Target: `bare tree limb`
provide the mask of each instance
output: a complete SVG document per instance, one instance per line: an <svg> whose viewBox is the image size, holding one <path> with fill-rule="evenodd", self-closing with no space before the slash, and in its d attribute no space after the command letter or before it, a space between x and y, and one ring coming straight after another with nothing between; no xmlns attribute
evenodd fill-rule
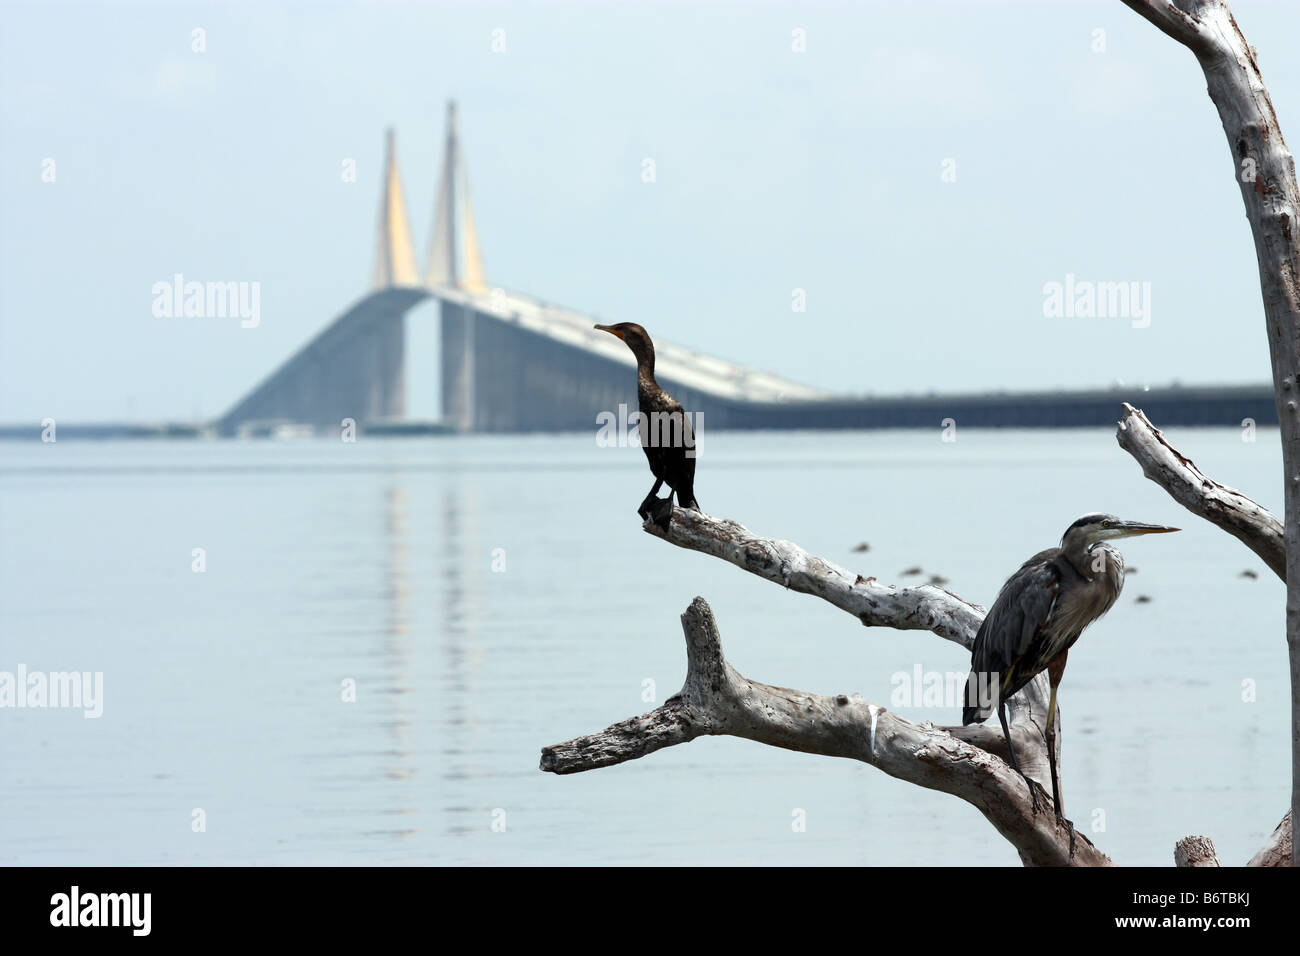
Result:
<svg viewBox="0 0 1300 956"><path fill-rule="evenodd" d="M1288 582L1287 631L1291 662L1293 765L1292 810L1251 864L1296 853L1289 826L1300 808L1300 273L1300 196L1293 164L1255 58L1224 0L1123 0L1128 6L1193 51L1204 71L1236 165L1241 161L1241 189L1256 245L1282 437L1286 499L1285 525L1240 493L1207 479L1190 461L1177 454L1139 411L1128 407L1118 440L1143 466L1144 472L1190 509L1240 538ZM541 768L554 773L573 773L619 763L705 735L732 735L798 751L858 759L917 785L954 794L976 806L1017 849L1026 863L1110 863L1086 838L1077 856L1064 844L1053 817L1045 827L1030 807L1025 782L993 754L998 738L985 728L943 730L911 723L857 697L824 697L748 681L725 662L712 613L699 597L682 617L687 637L688 676L681 692L656 710L590 735L542 749ZM815 595L856 616L865 625L928 630L969 648L983 615L983 610L940 588L893 589L811 555L789 542L755 538L741 525L678 509L666 533L648 524L646 530L676 545L712 555L793 590ZM1174 848L1179 866L1218 866L1212 840L1187 836ZM1041 679L1023 693L1020 728L1034 725L1045 682Z"/></svg>
<svg viewBox="0 0 1300 956"><path fill-rule="evenodd" d="M986 610L936 585L899 589L878 584L875 578L855 574L810 553L792 542L758 537L738 522L716 518L694 510L675 508L667 532L648 520L642 529L677 546L718 557L756 575L795 591L819 597L858 618L865 626L882 626L903 630L928 630L970 649Z"/></svg>
<svg viewBox="0 0 1300 956"><path fill-rule="evenodd" d="M1199 55L1210 55L1213 51L1211 36L1206 26L1192 14L1171 0L1123 0L1123 2L1169 36L1191 49ZM1193 0L1193 4L1200 1Z"/></svg>
<svg viewBox="0 0 1300 956"><path fill-rule="evenodd" d="M986 610L935 584L901 589L877 583L876 577L864 577L810 553L793 542L756 536L741 523L675 507L667 531L650 521L643 522L643 530L674 545L717 557L749 572L794 591L816 596L856 617L862 624L904 630L925 629L970 649ZM1051 787L1045 735L1049 687L1045 672L1007 701L1008 722L1022 767L1029 777ZM944 728L954 736L1007 760L1008 752L1001 728L993 723ZM1062 756L1063 740L1060 706L1055 731L1058 759Z"/></svg>
<svg viewBox="0 0 1300 956"><path fill-rule="evenodd" d="M1220 867L1220 863L1213 842L1209 837L1201 836L1187 836L1176 842L1174 855L1176 867Z"/></svg>
<svg viewBox="0 0 1300 956"><path fill-rule="evenodd" d="M1252 867L1288 867L1292 865L1293 853L1293 838L1292 815L1289 811L1283 817L1263 848L1255 854L1246 865Z"/></svg>
<svg viewBox="0 0 1300 956"><path fill-rule="evenodd" d="M1183 507L1239 539L1262 559L1282 580L1286 581L1286 554L1283 524L1276 516L1242 493L1203 474L1192 461L1168 443L1161 431L1152 424L1142 411L1124 402L1125 417L1117 424L1117 441L1140 465L1145 476L1163 488Z"/></svg>
<svg viewBox="0 0 1300 956"><path fill-rule="evenodd" d="M680 692L654 711L611 726L606 730L542 749L541 770L564 775L609 766L706 735L729 735L801 752L860 760L909 783L954 795L975 806L1017 850L1026 865L1111 865L1110 859L1081 834L1075 834L1073 853L1069 828L1057 825L1047 793L1039 786L1040 811L1033 811L1026 782L1001 760L927 724L918 726L854 695L829 697L759 683L743 677L726 662L713 613L703 598L696 598L681 617L687 645L687 678Z"/></svg>
<svg viewBox="0 0 1300 956"><path fill-rule="evenodd" d="M1259 556L1282 580L1286 581L1286 557L1282 523L1270 512L1240 492L1204 475L1192 461L1172 446L1141 410L1124 402L1125 416L1118 424L1116 437L1119 445L1139 463L1145 476L1163 488L1190 512L1209 521L1240 540ZM1177 866L1220 866L1213 844L1209 837L1189 836L1176 843L1175 858ZM1288 811L1270 841L1250 862L1250 866L1291 865L1290 816ZM1286 863L1278 862L1284 842Z"/></svg>

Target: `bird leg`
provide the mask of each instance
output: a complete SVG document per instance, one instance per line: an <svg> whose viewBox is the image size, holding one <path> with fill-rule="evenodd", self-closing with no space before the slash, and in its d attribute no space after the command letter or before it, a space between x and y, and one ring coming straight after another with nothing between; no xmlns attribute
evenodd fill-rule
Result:
<svg viewBox="0 0 1300 956"><path fill-rule="evenodd" d="M1058 773L1055 755L1055 740L1054 727L1056 708L1057 684L1052 684L1050 689L1049 706L1046 734L1046 739L1051 779L1053 802L1056 817L1058 822L1063 822L1063 809L1059 794Z"/></svg>
<svg viewBox="0 0 1300 956"><path fill-rule="evenodd" d="M1050 773L1052 780L1052 794L1057 824L1068 827L1070 843L1069 854L1073 857L1075 846L1075 833L1073 824L1063 816L1063 804L1060 797L1058 779L1058 771L1055 754L1055 727L1057 683L1051 683L1046 738Z"/></svg>
<svg viewBox="0 0 1300 956"><path fill-rule="evenodd" d="M998 706L998 713L1010 757L1012 768L1022 776L1030 792L1033 812L1036 814L1039 810L1039 805L1035 785L1020 768L1005 713L1005 701L999 697Z"/></svg>
<svg viewBox="0 0 1300 956"><path fill-rule="evenodd" d="M638 508L638 515L644 520L652 516L660 500L657 496L663 482L663 478L657 478L652 488Z"/></svg>

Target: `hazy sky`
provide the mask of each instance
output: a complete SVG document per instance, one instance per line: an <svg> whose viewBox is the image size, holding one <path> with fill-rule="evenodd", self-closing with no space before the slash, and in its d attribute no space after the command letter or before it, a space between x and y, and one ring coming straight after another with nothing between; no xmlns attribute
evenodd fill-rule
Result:
<svg viewBox="0 0 1300 956"><path fill-rule="evenodd" d="M489 282L648 328L653 334L834 390L878 393L1268 379L1268 358L1252 244L1226 141L1193 56L1115 0L1081 3L900 2L842 5L498 5L68 4L0 4L0 421L213 417L367 290L386 125L393 124L420 261L429 242L445 99L456 97ZM1284 130L1300 138L1300 4L1233 0L1237 20L1255 46ZM260 325L243 329L236 318L156 318L151 287L178 272L190 280L260 282ZM1150 283L1150 319L1044 316L1044 283L1081 281ZM433 305L413 313L420 349L432 348ZM807 312L791 310L793 289L806 289ZM357 183L341 180L346 158L357 160ZM655 160L657 182L642 182L643 159ZM793 30L806 30L806 53L792 51ZM956 182L943 182L944 160L955 160ZM204 30L205 52L192 51L194 29ZM493 52L493 30L504 30L505 52Z"/></svg>

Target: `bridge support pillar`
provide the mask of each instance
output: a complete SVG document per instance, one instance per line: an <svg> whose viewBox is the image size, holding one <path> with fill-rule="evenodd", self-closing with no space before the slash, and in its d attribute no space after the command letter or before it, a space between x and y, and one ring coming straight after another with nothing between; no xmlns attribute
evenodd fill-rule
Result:
<svg viewBox="0 0 1300 956"><path fill-rule="evenodd" d="M463 433L473 431L475 426L475 356L474 349L476 314L473 310L445 300L441 304L441 391L443 420Z"/></svg>

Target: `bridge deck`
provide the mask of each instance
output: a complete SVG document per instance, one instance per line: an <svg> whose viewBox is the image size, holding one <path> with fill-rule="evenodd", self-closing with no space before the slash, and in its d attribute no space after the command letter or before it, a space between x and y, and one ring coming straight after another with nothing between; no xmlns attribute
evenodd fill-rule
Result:
<svg viewBox="0 0 1300 956"><path fill-rule="evenodd" d="M636 360L625 345L607 334L594 329L596 318L522 294L498 290L488 294L473 294L448 287L434 289L436 296L601 357L634 369ZM656 339L656 375L721 398L754 402L794 400L812 400L829 397L830 393L797 383L770 372L752 369L669 342Z"/></svg>

